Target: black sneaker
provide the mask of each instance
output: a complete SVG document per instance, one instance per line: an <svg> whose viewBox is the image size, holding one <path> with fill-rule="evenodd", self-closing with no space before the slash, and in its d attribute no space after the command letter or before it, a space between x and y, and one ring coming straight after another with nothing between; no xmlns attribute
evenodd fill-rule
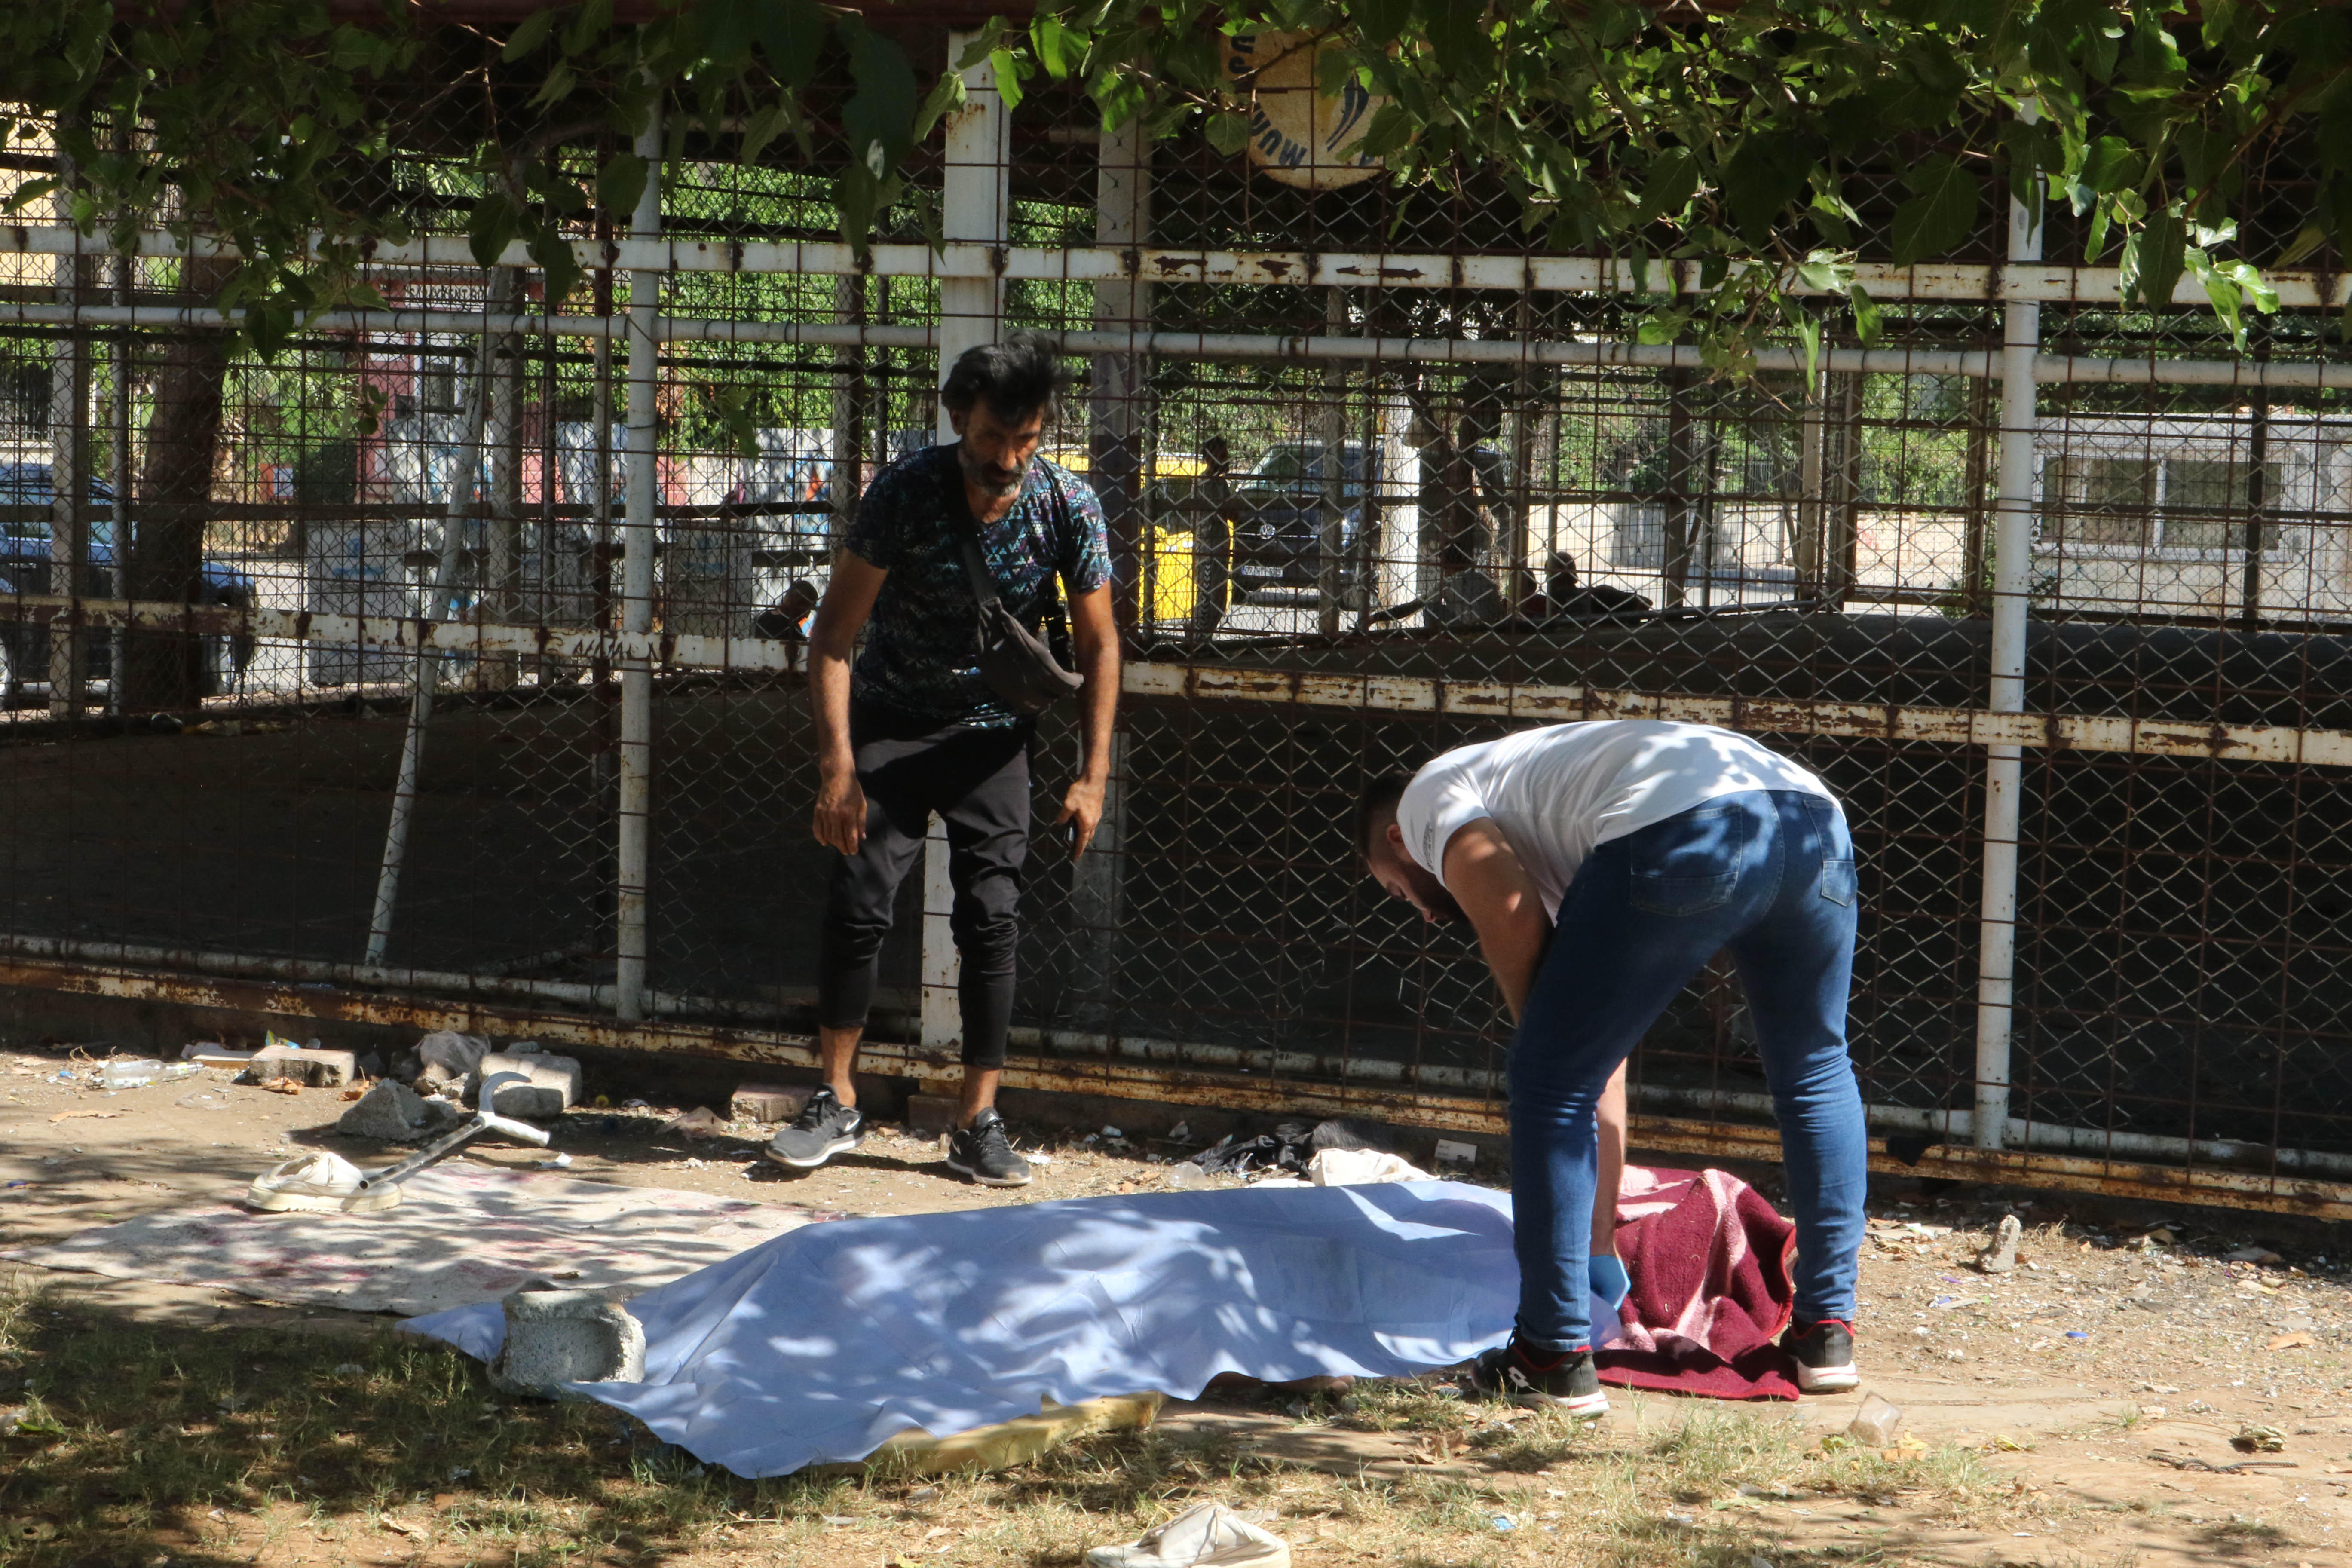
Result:
<svg viewBox="0 0 2352 1568"><path fill-rule="evenodd" d="M946 1161L950 1169L980 1184L993 1186L1022 1186L1033 1181L1032 1167L1013 1150L1002 1116L993 1108L981 1110L971 1128L950 1132Z"/></svg>
<svg viewBox="0 0 2352 1568"><path fill-rule="evenodd" d="M861 1110L843 1104L831 1089L820 1087L811 1095L798 1118L773 1136L767 1151L769 1158L798 1170L821 1167L837 1153L856 1148L862 1143L865 1122Z"/></svg>
<svg viewBox="0 0 2352 1568"><path fill-rule="evenodd" d="M1527 1408L1563 1410L1573 1415L1594 1416L1605 1414L1610 1405L1598 1380L1594 1357L1590 1350L1563 1352L1537 1352L1522 1345L1516 1334L1509 1342L1478 1356L1471 1375L1474 1388L1489 1397L1502 1398Z"/></svg>
<svg viewBox="0 0 2352 1568"><path fill-rule="evenodd" d="M1804 1393L1826 1393L1851 1390L1859 1385L1859 1373L1854 1364L1852 1331L1848 1324L1837 1320L1822 1320L1800 1330L1793 1325L1781 1340L1782 1348L1796 1361L1798 1384Z"/></svg>

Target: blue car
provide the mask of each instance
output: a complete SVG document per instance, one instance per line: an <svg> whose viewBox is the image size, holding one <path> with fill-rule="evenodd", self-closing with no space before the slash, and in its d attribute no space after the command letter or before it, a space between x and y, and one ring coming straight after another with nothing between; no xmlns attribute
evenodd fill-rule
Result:
<svg viewBox="0 0 2352 1568"><path fill-rule="evenodd" d="M42 462L0 463L0 594L44 595L52 592L51 512L56 498L50 465ZM86 597L117 597L121 589L113 491L93 476L88 484L88 574L81 586ZM19 621L0 621L0 704L16 696L26 679L47 679L49 632ZM254 579L225 563L204 560L198 603L212 606L250 607L257 602ZM216 691L251 661L255 640L247 635L206 638L210 650L206 690ZM93 638L87 668L89 678L104 679L111 675L110 638Z"/></svg>

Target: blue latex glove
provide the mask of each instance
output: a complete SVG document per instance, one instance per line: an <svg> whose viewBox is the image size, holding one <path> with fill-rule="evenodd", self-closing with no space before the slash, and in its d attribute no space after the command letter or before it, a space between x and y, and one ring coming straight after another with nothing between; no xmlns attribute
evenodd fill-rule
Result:
<svg viewBox="0 0 2352 1568"><path fill-rule="evenodd" d="M1611 1254L1595 1254L1589 1258L1588 1274L1591 1291L1607 1303L1612 1310L1620 1309L1630 1293L1631 1285L1629 1273L1622 1260Z"/></svg>

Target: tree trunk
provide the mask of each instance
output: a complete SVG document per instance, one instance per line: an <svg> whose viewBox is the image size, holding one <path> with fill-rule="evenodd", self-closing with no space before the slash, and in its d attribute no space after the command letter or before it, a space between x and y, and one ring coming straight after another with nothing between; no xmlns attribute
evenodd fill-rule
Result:
<svg viewBox="0 0 2352 1568"><path fill-rule="evenodd" d="M205 521L223 415L225 382L231 360L231 334L226 327L183 328L170 340L156 362L153 405L146 441L147 460L131 512L136 534L130 554L128 597L137 600L194 605L201 596ZM193 709L205 690L211 668L206 637L187 631L141 631L125 637L123 711L141 713ZM194 258L184 263L180 301L192 310L210 304L235 274L235 260Z"/></svg>

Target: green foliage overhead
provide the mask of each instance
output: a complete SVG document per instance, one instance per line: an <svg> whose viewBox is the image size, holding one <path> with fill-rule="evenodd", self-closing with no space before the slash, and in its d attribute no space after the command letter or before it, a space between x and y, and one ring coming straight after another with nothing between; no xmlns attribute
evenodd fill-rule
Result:
<svg viewBox="0 0 2352 1568"><path fill-rule="evenodd" d="M2352 237L2352 12L2329 0L1710 0L1705 7L1609 0L1087 0L1056 4L1023 35L1008 28L996 45L1001 71L1081 79L1111 124L1145 113L1164 132L1172 104L1199 105L1238 148L1241 128L1212 37L1277 30L1328 42L1323 81L1350 76L1385 102L1360 143L1407 183L1475 172L1507 184L1538 241L1558 251L1697 260L1710 292L1661 312L1661 337L1693 334L1722 368L1742 369L1759 334L1779 325L1808 330L1781 292L1802 268L1834 270L1852 259L1868 178L1902 180L1887 237L1898 264L1936 258L1999 218L2001 195L2061 201L2085 220L2095 259L2119 240L2126 300L2163 302L2186 271L2242 341L2242 310L2276 308L2258 267L2293 263ZM2247 170L2284 153L2317 190L2298 237L2278 257L2231 257ZM1866 300L1855 299L1858 327L1871 331Z"/></svg>
<svg viewBox="0 0 2352 1568"><path fill-rule="evenodd" d="M423 207L451 194L416 173L420 159L471 170L464 230L483 264L520 239L544 275L546 299L560 301L580 280L570 243L596 212L623 232L650 171L631 144L658 97L667 100L670 149L695 125L754 163L781 133L811 146L800 95L824 68L841 70L854 85L844 113L855 153L835 175L835 206L861 240L875 215L906 194L900 164L915 143L961 96L961 79L945 73L926 97L903 50L849 14L803 0L687 0L646 26L614 26L610 0L586 0L533 14L498 38L467 26L419 25L426 12L388 0L380 20L336 22L321 0L47 0L0 8L0 101L29 111L11 140L18 151L41 144L48 122L75 162L74 217L86 232L107 227L121 244L144 226L231 242L246 261L217 302L246 309L245 335L267 354L303 319L338 305L382 303L354 278L370 244L407 240ZM54 180L23 184L10 206L46 206ZM583 162L582 146L603 145L601 158Z"/></svg>
<svg viewBox="0 0 2352 1568"><path fill-rule="evenodd" d="M1998 222L2007 197L2062 201L2084 220L2089 248L2120 263L2126 302L2158 303L2191 275L2231 329L2276 300L2259 270L2344 246L2352 219L2352 13L2330 0L1761 0L1672 7L1612 0L1051 0L1024 24L993 23L963 65L992 58L1008 100L1055 83L1081 87L1113 127L1141 117L1154 136L1202 133L1227 152L1241 146L1246 107L1223 72L1225 37L1278 29L1328 43L1326 87L1354 79L1383 102L1360 143L1406 185L1475 174L1508 189L1536 242L1554 250L1697 261L1706 289L1657 310L1645 336L1697 341L1720 369L1742 371L1765 335L1789 331L1817 347L1821 321L1785 298L1795 279L1834 289L1867 335L1876 311L1848 282L1874 182L1900 181L1884 239L1901 264L1936 258ZM82 171L72 199L85 229L155 225L230 240L247 259L222 302L248 309L248 334L265 351L309 313L367 298L350 279L369 242L402 239L417 215L415 159L454 160L474 174L465 226L482 258L520 239L560 299L577 279L566 239L598 210L621 227L649 172L629 145L657 94L667 100L672 148L696 122L749 163L785 134L815 157L804 93L838 80L847 153L829 174L844 233L861 244L879 211L929 195L904 184L904 161L963 92L955 72L916 62L855 13L804 0L685 0L646 26L615 26L609 0L585 0L533 15L500 37L415 20L430 12L394 3L369 25L334 21L322 0L47 0L0 8L0 100L56 119ZM2277 257L2235 254L2248 169L2284 153L2314 191L2298 237Z"/></svg>

